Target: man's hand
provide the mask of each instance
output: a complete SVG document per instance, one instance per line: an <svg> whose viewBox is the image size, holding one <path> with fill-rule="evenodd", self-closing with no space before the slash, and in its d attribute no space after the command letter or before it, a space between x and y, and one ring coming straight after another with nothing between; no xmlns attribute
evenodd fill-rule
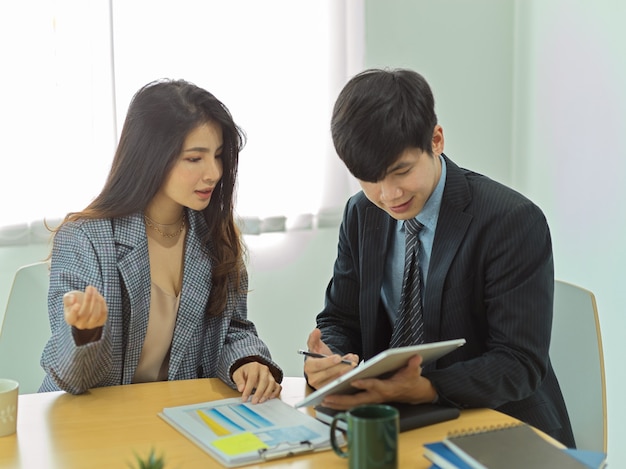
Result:
<svg viewBox="0 0 626 469"><path fill-rule="evenodd" d="M282 386L276 382L268 366L257 362L248 362L236 369L233 373L232 378L236 385L238 390L242 393L242 401L246 403L252 395L252 404L261 403L269 399L277 397L282 390Z"/></svg>
<svg viewBox="0 0 626 469"><path fill-rule="evenodd" d="M343 357L337 354L333 354L329 347L321 340L321 331L316 328L311 333L308 338L307 343L308 350L312 352L327 355L327 358L307 358L304 363L304 373L306 374L309 385L317 389L346 373L359 364L359 356L355 354L346 354ZM342 364L342 360L352 361L352 365Z"/></svg>
<svg viewBox="0 0 626 469"><path fill-rule="evenodd" d="M363 391L354 394L346 395L330 395L324 398L322 405L331 408L339 410L346 410L357 405L374 403L399 402L416 404L433 402L438 395L429 380L421 376L422 368L421 369L422 358L419 354L410 359L407 365L399 370L388 379L362 379L351 382L352 386Z"/></svg>

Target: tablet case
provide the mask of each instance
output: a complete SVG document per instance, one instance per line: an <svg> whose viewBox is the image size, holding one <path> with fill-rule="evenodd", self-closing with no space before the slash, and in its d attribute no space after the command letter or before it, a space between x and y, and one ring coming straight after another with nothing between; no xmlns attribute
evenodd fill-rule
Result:
<svg viewBox="0 0 626 469"><path fill-rule="evenodd" d="M458 418L461 411L457 408L443 406L435 404L417 404L395 403L386 403L397 408L399 412L400 418L399 430L402 432ZM333 418L339 411L318 405L314 409L316 413L316 418L326 423L330 424ZM346 426L344 421L340 421L336 427L346 431Z"/></svg>

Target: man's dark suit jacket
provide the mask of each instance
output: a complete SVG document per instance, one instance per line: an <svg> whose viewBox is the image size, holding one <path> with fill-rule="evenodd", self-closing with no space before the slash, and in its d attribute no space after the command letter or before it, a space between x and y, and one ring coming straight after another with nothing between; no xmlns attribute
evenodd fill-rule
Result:
<svg viewBox="0 0 626 469"><path fill-rule="evenodd" d="M460 168L445 156L447 174L423 300L426 343L465 337L465 345L426 367L423 373L437 390L441 402L462 408L481 407L494 408L535 426L570 447L575 445L564 401L548 355L552 322L554 277L551 238L545 217L539 208L522 195L482 175ZM389 346L392 326L381 300L381 288L387 249L396 221L373 204L360 192L348 201L339 234L338 253L332 278L327 289L325 309L316 317L323 341L337 353L356 353L366 360Z"/></svg>

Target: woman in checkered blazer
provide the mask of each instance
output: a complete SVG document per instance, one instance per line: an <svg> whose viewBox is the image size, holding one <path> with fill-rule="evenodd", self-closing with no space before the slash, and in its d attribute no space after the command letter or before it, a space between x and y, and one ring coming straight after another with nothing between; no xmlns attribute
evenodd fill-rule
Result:
<svg viewBox="0 0 626 469"><path fill-rule="evenodd" d="M218 377L241 392L244 399L261 402L279 395L282 372L247 317L247 273L243 262L244 248L232 213L239 152L245 142L243 132L236 126L227 108L208 91L181 80L160 80L144 86L133 96L108 178L100 194L82 212L70 213L54 231L48 304L52 335L44 350L41 362L47 374L39 391L65 390L76 395L94 387L152 381Z"/></svg>

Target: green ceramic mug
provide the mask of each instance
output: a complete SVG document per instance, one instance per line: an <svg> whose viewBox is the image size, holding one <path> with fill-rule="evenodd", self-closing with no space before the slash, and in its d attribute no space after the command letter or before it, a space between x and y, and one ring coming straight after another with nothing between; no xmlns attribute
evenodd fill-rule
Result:
<svg viewBox="0 0 626 469"><path fill-rule="evenodd" d="M399 415L397 408L387 405L361 405L335 415L331 424L330 433L332 447L336 454L343 458L348 458L350 469L398 469L398 449ZM336 437L337 424L341 421L345 422L347 426L347 450L343 450L338 444Z"/></svg>

